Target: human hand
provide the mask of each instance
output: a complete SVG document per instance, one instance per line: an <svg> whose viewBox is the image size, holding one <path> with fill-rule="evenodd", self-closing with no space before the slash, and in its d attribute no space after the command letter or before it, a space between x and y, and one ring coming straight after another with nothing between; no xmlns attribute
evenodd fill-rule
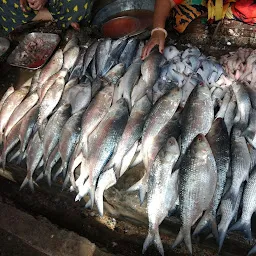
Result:
<svg viewBox="0 0 256 256"><path fill-rule="evenodd" d="M24 13L25 11L26 13L26 9L28 5L27 2L27 0L20 0L20 7Z"/></svg>
<svg viewBox="0 0 256 256"><path fill-rule="evenodd" d="M74 29L77 31L80 31L80 26L77 22L73 22L70 24L73 28Z"/></svg>
<svg viewBox="0 0 256 256"><path fill-rule="evenodd" d="M43 8L47 2L47 0L27 0L28 3L30 8L32 8L34 10L39 10ZM23 1L25 0L21 0L19 1Z"/></svg>
<svg viewBox="0 0 256 256"><path fill-rule="evenodd" d="M153 48L154 46L158 45L159 47L159 52L162 53L163 53L165 41L165 34L164 32L159 30L160 31L155 31L152 35L150 39L144 47L142 51L142 55L141 57L143 61L149 54Z"/></svg>

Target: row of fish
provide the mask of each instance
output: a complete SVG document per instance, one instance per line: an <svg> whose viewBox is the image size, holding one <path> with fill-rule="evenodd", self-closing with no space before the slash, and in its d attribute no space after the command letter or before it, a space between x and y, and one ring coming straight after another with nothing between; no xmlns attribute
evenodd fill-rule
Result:
<svg viewBox="0 0 256 256"><path fill-rule="evenodd" d="M152 242L163 256L164 252L158 228L168 213L178 205L182 226L173 247L184 241L192 254L191 227L199 220L194 232L196 236L209 225L221 248L231 222L236 216L242 200L242 214L240 219L231 229L241 229L246 231L247 236L251 239L250 222L252 214L256 209L254 187L255 177L255 121L254 88L245 86L240 82L235 82L226 75L222 67L214 60L205 56L196 48L191 47L184 51L179 51L175 46L167 46L163 55L155 50L142 62L140 58L143 42L133 38L89 40L85 45L79 46L75 36L62 49L58 49L46 66L35 73L33 77L16 90L11 86L0 101L0 135L2 147L1 161L4 169L7 161L26 162L27 174L21 188L28 184L33 190L34 182L46 178L49 184L61 175L63 179L63 190L71 182L70 189L77 192L76 200L80 200L88 195L87 207L97 206L99 213L103 215L103 203L104 191L117 183L119 178L130 168L142 162L145 168L145 173L141 180L128 189L128 192L139 190L140 202L143 203L146 195L149 223L149 233L143 246L143 253ZM221 219L218 224L216 220L220 214Z"/></svg>

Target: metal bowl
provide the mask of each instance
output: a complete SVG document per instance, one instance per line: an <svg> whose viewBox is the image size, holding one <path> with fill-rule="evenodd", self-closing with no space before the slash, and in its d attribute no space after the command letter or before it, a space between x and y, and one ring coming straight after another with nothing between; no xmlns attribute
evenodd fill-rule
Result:
<svg viewBox="0 0 256 256"><path fill-rule="evenodd" d="M96 13L92 22L94 26L95 25L101 25L112 18L118 17L117 16L117 14L124 12L130 11L134 11L139 12L148 11L153 12L154 8L155 0L139 0L141 1L136 0L132 0L126 1L128 0L111 0L111 2L107 0L108 4L104 5L105 0L102 5L101 1L100 0L98 4L101 8L97 10L97 6L96 9ZM129 16L133 16L135 15L131 15Z"/></svg>
<svg viewBox="0 0 256 256"><path fill-rule="evenodd" d="M10 45L10 43L8 39L1 37L0 38L0 56L1 56L9 49Z"/></svg>

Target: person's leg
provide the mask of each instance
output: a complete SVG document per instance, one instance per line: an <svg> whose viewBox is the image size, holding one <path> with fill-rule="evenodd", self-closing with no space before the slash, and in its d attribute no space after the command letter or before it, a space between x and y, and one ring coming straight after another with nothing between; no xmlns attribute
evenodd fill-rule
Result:
<svg viewBox="0 0 256 256"><path fill-rule="evenodd" d="M0 23L2 26L6 34L10 33L12 31L17 27L30 21L35 17L36 13L29 8L28 7L26 12L23 12L19 5L19 0L2 0L0 6Z"/></svg>

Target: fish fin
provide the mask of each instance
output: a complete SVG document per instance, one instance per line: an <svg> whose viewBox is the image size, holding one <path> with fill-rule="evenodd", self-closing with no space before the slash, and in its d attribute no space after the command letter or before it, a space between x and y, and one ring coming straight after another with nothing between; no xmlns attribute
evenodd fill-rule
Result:
<svg viewBox="0 0 256 256"><path fill-rule="evenodd" d="M232 210L234 210L236 204L237 198L237 192L236 194L234 190L233 192L232 186L229 191L224 195L222 200L227 200L228 198L231 202L232 206Z"/></svg>
<svg viewBox="0 0 256 256"><path fill-rule="evenodd" d="M103 216L103 197L104 191L115 184L116 184L116 178L114 170L112 168L108 170L100 175L99 179L95 193L95 202L96 204L100 215Z"/></svg>
<svg viewBox="0 0 256 256"><path fill-rule="evenodd" d="M92 203L91 199L89 199L85 206L86 209L92 209L93 205L92 207Z"/></svg>
<svg viewBox="0 0 256 256"><path fill-rule="evenodd" d="M227 229L219 229L218 231L219 235L218 238L219 248L218 252L219 254L221 250L224 242L227 231Z"/></svg>
<svg viewBox="0 0 256 256"><path fill-rule="evenodd" d="M144 254L149 246L153 243L154 243L159 252L162 256L164 256L164 250L161 239L159 233L159 229L157 228L158 229L153 229L148 232L148 235L144 242L143 247L142 254Z"/></svg>
<svg viewBox="0 0 256 256"><path fill-rule="evenodd" d="M255 254L256 254L256 246L254 246L249 252L247 256L249 256Z"/></svg>
<svg viewBox="0 0 256 256"><path fill-rule="evenodd" d="M186 230L183 229L183 233L184 241L191 255L192 255L192 249L191 234L191 229L190 227Z"/></svg>
<svg viewBox="0 0 256 256"><path fill-rule="evenodd" d="M256 144L255 137L256 134L252 131L248 129L247 129L240 135L244 136L249 143L253 148L256 148Z"/></svg>
<svg viewBox="0 0 256 256"><path fill-rule="evenodd" d="M67 174L64 180L62 187L62 191L64 191L66 189L67 185L70 180L70 173L67 173Z"/></svg>
<svg viewBox="0 0 256 256"><path fill-rule="evenodd" d="M131 192L134 191L139 190L139 192L140 204L142 205L144 201L146 193L147 193L147 189L146 174L144 174L144 175L141 180L140 180L132 186L129 188L128 188L127 192Z"/></svg>
<svg viewBox="0 0 256 256"><path fill-rule="evenodd" d="M87 180L84 184L79 190L79 192L76 197L75 200L76 201L80 201L81 199L82 198L89 193L89 181Z"/></svg>
<svg viewBox="0 0 256 256"><path fill-rule="evenodd" d="M251 224L249 223L243 222L241 218L240 220L233 225L229 230L230 231L238 230L243 232L248 240L251 241L252 241L251 228Z"/></svg>
<svg viewBox="0 0 256 256"><path fill-rule="evenodd" d="M212 232L215 238L218 240L218 234L216 220L212 213L207 211L206 211L203 216L200 220L193 233L193 236L195 236L201 233L206 227L210 226Z"/></svg>
<svg viewBox="0 0 256 256"><path fill-rule="evenodd" d="M53 181L56 181L58 176L62 173L63 169L63 166L61 166L57 171L54 176L53 179Z"/></svg>
<svg viewBox="0 0 256 256"><path fill-rule="evenodd" d="M183 240L184 239L183 235L182 228L181 228L178 234L178 236L177 236L175 241L172 246L173 249L179 245Z"/></svg>
<svg viewBox="0 0 256 256"><path fill-rule="evenodd" d="M36 182L40 181L44 176L44 171L42 171L38 176L36 179Z"/></svg>
<svg viewBox="0 0 256 256"><path fill-rule="evenodd" d="M95 188L96 187L92 186L89 188L89 192L91 203L90 209L93 209L93 207L95 199Z"/></svg>
<svg viewBox="0 0 256 256"><path fill-rule="evenodd" d="M28 184L29 180L27 177L28 176L26 176L20 187L19 191L20 191Z"/></svg>

